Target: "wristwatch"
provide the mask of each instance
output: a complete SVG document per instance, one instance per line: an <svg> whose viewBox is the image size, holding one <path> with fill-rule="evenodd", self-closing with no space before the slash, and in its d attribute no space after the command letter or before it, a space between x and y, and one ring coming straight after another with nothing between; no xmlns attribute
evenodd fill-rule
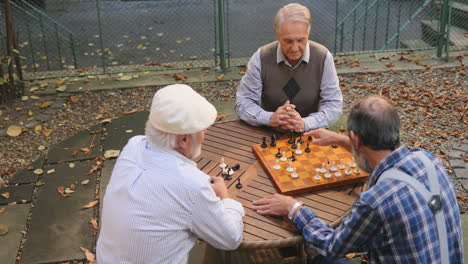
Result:
<svg viewBox="0 0 468 264"><path fill-rule="evenodd" d="M295 203L290 210L288 214L288 219L291 221L293 221L293 217L296 210L302 205L303 205L303 202L299 201Z"/></svg>

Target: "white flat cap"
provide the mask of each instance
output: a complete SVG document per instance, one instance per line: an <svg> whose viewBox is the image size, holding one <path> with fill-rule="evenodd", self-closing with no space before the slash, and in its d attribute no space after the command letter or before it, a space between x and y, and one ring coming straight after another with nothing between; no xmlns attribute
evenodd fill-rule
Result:
<svg viewBox="0 0 468 264"><path fill-rule="evenodd" d="M150 124L155 128L163 132L174 134L190 134L199 132L206 129L214 123L217 115L216 108L203 97L193 90L190 86L183 84L176 84L167 86L157 91L153 98L149 118Z"/></svg>

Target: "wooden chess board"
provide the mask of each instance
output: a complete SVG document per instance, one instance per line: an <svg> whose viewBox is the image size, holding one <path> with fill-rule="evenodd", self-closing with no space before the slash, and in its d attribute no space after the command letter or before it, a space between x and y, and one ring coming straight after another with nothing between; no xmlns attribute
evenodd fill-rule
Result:
<svg viewBox="0 0 468 264"><path fill-rule="evenodd" d="M271 179L278 190L281 194L291 195L321 190L359 183L366 182L369 175L361 169L359 169L359 174L354 173L357 168L350 168L351 175L344 175L349 162L353 163L352 154L340 146L320 146L309 143L310 153L305 152L306 147L309 140L305 139L301 146L302 154L298 155L294 154L297 160L292 162L292 167L296 168L296 172L299 178L292 178L291 173L287 171L292 150L297 150L292 148L287 139L277 140L275 147L270 146L270 142L267 142L267 148L262 148L260 143L252 146L253 151L262 166ZM334 160L337 168L341 162L345 165L345 169L336 169L341 173L341 177L336 177L334 172L326 171L332 175L331 179L326 179L324 173L315 172L317 168L322 168L322 163L331 164ZM281 152L286 151L286 156L289 161L279 161L280 169L276 170L272 167L276 164L278 148L280 148ZM320 180L313 178L317 175L321 175Z"/></svg>

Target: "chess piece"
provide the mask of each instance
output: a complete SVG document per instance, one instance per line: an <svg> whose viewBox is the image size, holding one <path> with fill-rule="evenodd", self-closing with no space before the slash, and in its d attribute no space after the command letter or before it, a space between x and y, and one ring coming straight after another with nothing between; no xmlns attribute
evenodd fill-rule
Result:
<svg viewBox="0 0 468 264"><path fill-rule="evenodd" d="M236 164L230 168L234 171L236 171L240 168L240 164L238 163Z"/></svg>
<svg viewBox="0 0 468 264"><path fill-rule="evenodd" d="M310 146L309 148L309 143L307 143L307 146L305 150L306 153L310 153L311 151Z"/></svg>
<svg viewBox="0 0 468 264"><path fill-rule="evenodd" d="M332 145L332 148L338 148L338 145Z"/></svg>
<svg viewBox="0 0 468 264"><path fill-rule="evenodd" d="M302 153L301 146L300 148L301 144L299 141L297 145L297 150L295 152L296 155L301 155Z"/></svg>
<svg viewBox="0 0 468 264"><path fill-rule="evenodd" d="M360 172L359 168L356 168L354 171L355 174L358 175L360 174Z"/></svg>
<svg viewBox="0 0 468 264"><path fill-rule="evenodd" d="M312 136L308 136L308 141L312 141Z"/></svg>
<svg viewBox="0 0 468 264"><path fill-rule="evenodd" d="M345 167L343 163L343 159L340 159L340 164L338 165L338 169L343 170Z"/></svg>
<svg viewBox="0 0 468 264"><path fill-rule="evenodd" d="M356 163L352 162L350 162L349 165L351 168L355 168L356 167Z"/></svg>
<svg viewBox="0 0 468 264"><path fill-rule="evenodd" d="M320 173L323 173L321 174L326 173L327 170L325 168L325 164L326 163L322 162L322 166L320 170Z"/></svg>
<svg viewBox="0 0 468 264"><path fill-rule="evenodd" d="M337 168L335 166L335 161L332 161L332 164L329 170L332 172L336 172L337 170Z"/></svg>
<svg viewBox="0 0 468 264"><path fill-rule="evenodd" d="M293 144L291 147L293 149L297 149L297 144L296 146L295 140Z"/></svg>
<svg viewBox="0 0 468 264"><path fill-rule="evenodd" d="M242 188L243 186L240 182L240 177L238 177L236 187L238 189Z"/></svg>
<svg viewBox="0 0 468 264"><path fill-rule="evenodd" d="M293 130L290 130L289 133L289 137L288 144L294 144L295 140L293 136Z"/></svg>
<svg viewBox="0 0 468 264"><path fill-rule="evenodd" d="M302 134L303 134L301 131L300 136L298 142L298 143L302 143L300 144L304 143L304 140L302 138Z"/></svg>
<svg viewBox="0 0 468 264"><path fill-rule="evenodd" d="M341 177L342 177L342 176L341 172L335 172L335 177L339 177L337 178Z"/></svg>
<svg viewBox="0 0 468 264"><path fill-rule="evenodd" d="M292 161L289 161L289 165L287 169L285 169L289 172L293 172L294 170L292 167Z"/></svg>
<svg viewBox="0 0 468 264"><path fill-rule="evenodd" d="M233 173L234 175L234 170L232 168L228 168L227 170L227 174L225 176L225 180L231 180L232 178Z"/></svg>
<svg viewBox="0 0 468 264"><path fill-rule="evenodd" d="M221 158L221 162L219 166L219 167L223 169L223 168L227 167L227 166L224 161L224 157Z"/></svg>
<svg viewBox="0 0 468 264"><path fill-rule="evenodd" d="M262 136L262 142L261 147L263 148L267 148L266 139L265 135L263 138Z"/></svg>
<svg viewBox="0 0 468 264"><path fill-rule="evenodd" d="M333 176L329 173L325 173L324 178L329 179Z"/></svg>
<svg viewBox="0 0 468 264"><path fill-rule="evenodd" d="M271 147L275 147L276 145L276 136L274 135L271 136L271 141L270 145Z"/></svg>
<svg viewBox="0 0 468 264"><path fill-rule="evenodd" d="M291 173L291 178L295 179L299 177L299 176L296 171L296 168L294 168L292 174Z"/></svg>
<svg viewBox="0 0 468 264"><path fill-rule="evenodd" d="M285 162L283 161L287 161L286 152L284 151L283 150L282 155L280 159L280 161Z"/></svg>
<svg viewBox="0 0 468 264"><path fill-rule="evenodd" d="M296 159L294 155L294 151L292 151L290 159L292 161L296 161Z"/></svg>
<svg viewBox="0 0 468 264"><path fill-rule="evenodd" d="M345 175L348 176L352 174L351 171L350 167L350 163L348 163L348 166L346 170L345 171Z"/></svg>
<svg viewBox="0 0 468 264"><path fill-rule="evenodd" d="M277 159L276 158L276 162L274 166L273 165L273 169L278 170L281 168L279 164L279 160Z"/></svg>
<svg viewBox="0 0 468 264"><path fill-rule="evenodd" d="M226 166L222 168L222 176L224 176L228 175L228 167L226 164Z"/></svg>
<svg viewBox="0 0 468 264"><path fill-rule="evenodd" d="M321 180L321 176L318 174L314 176L314 180L319 181Z"/></svg>
<svg viewBox="0 0 468 264"><path fill-rule="evenodd" d="M274 155L278 158L281 158L282 156L280 150L280 148L278 148L278 151L276 155Z"/></svg>

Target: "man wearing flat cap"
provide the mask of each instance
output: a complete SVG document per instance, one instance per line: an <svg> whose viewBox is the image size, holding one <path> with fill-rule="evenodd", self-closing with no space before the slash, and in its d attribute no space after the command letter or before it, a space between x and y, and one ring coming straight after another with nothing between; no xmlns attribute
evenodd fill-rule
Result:
<svg viewBox="0 0 468 264"><path fill-rule="evenodd" d="M242 241L244 209L240 203L229 198L229 194L222 178L211 177L199 170L193 160L201 154L201 148L207 128L213 124L217 114L216 109L204 98L187 85L176 84L162 88L154 96L144 136L136 136L130 139L117 161L104 197L100 231L97 247L97 263L187 263L189 253L197 239L202 239L216 248L230 250L237 248Z"/></svg>

